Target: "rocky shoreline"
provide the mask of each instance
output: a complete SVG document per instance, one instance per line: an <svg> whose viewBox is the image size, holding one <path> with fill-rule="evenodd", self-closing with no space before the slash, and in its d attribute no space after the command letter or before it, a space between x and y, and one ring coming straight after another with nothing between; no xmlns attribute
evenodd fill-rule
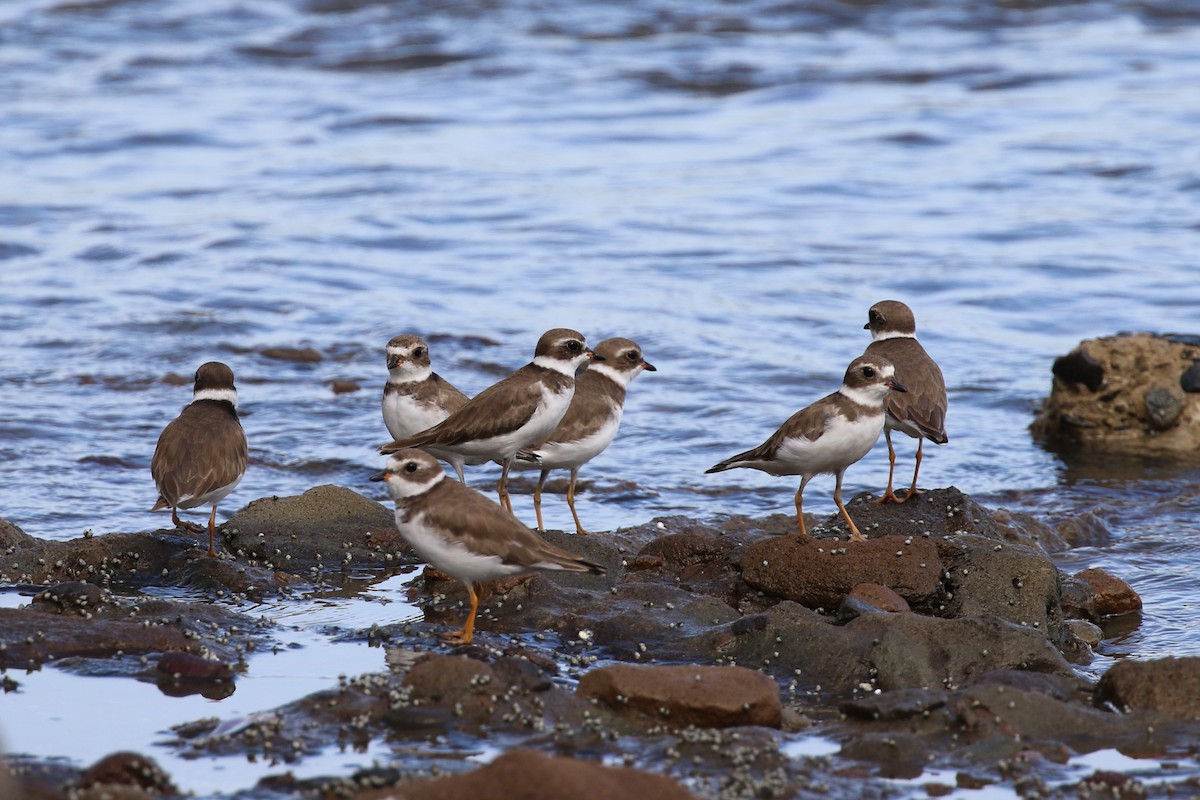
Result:
<svg viewBox="0 0 1200 800"><path fill-rule="evenodd" d="M955 785L933 780L920 784L931 797L989 785L1006 785L1021 796L1146 797L1200 791L1197 779L1148 781L1104 772L1061 786L1063 763L1073 755L1109 748L1164 759L1194 757L1200 717L1200 658L1118 663L1094 681L1085 669L1108 624L1141 608L1136 591L1101 568L1062 574L1044 548L1060 534L1030 517L986 509L954 488L930 490L903 506L877 506L862 494L849 505L868 542L850 543L840 517L809 518L813 539L796 538L794 517L695 519L676 517L584 537L550 531L548 540L608 567L608 575L538 574L495 585L482 603L475 645L451 649L437 644L437 633L460 621L466 596L460 584L425 568L420 622L377 623L355 637L388 648L389 672L358 676L232 727L214 718L179 726L170 745L182 754L264 759L279 764L279 773L235 796L243 798L509 797L521 785L529 796L896 797L890 778L918 778L927 767L954 771ZM239 612L242 601L304 593L367 571L380 577L419 568L393 527L389 509L346 488L322 485L294 498L262 498L234 515L223 528L224 557L199 558L196 541L172 531L87 536L65 542L41 540L0 522L0 580L7 586L45 587L27 607L0 610L0 660L7 690L20 690L19 672L67 658L136 660L130 675L157 681L164 692L196 691L220 698L246 669L245 656L270 642L272 622ZM84 769L17 758L7 760L16 787L0 798L168 798L178 791L146 755L122 753ZM311 780L294 780L286 766L332 743L358 746L383 739L396 748L395 766ZM423 748L445 737L505 752L481 767ZM834 757L790 757L786 742L804 733L820 734L841 746ZM211 602L160 601L128 593L152 586L188 587Z"/></svg>

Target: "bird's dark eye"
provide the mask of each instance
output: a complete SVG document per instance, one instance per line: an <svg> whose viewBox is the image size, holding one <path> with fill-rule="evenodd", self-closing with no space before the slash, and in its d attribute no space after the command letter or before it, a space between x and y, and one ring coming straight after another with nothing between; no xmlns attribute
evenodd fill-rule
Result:
<svg viewBox="0 0 1200 800"><path fill-rule="evenodd" d="M876 374L876 370L872 367L868 366L864 366L862 369L862 373L864 377L869 378L873 378Z"/></svg>
<svg viewBox="0 0 1200 800"><path fill-rule="evenodd" d="M640 360L640 353L635 350L630 350L626 355L627 359L635 363Z"/></svg>
<svg viewBox="0 0 1200 800"><path fill-rule="evenodd" d="M406 472L411 473L415 472L418 468L418 463L411 461L406 463L404 468Z"/></svg>
<svg viewBox="0 0 1200 800"><path fill-rule="evenodd" d="M421 347L415 348L412 354L413 358L420 358L424 357L425 353L425 349Z"/></svg>
<svg viewBox="0 0 1200 800"><path fill-rule="evenodd" d="M572 353L579 353L582 349L582 344L577 340L569 340L566 345L567 350Z"/></svg>

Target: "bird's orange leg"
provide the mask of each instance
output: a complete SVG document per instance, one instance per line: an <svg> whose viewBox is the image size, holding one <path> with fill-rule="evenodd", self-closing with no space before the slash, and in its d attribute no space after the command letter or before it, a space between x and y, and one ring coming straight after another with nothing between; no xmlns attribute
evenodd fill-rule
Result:
<svg viewBox="0 0 1200 800"><path fill-rule="evenodd" d="M852 541L866 541L865 537L861 534L849 514L841 498L841 488L844 471L837 473L835 489L833 496L836 504L848 525L850 529Z"/></svg>
<svg viewBox="0 0 1200 800"><path fill-rule="evenodd" d="M172 521L176 528L194 533L201 533L204 528L189 521L181 520L178 516L176 507L172 507Z"/></svg>
<svg viewBox="0 0 1200 800"><path fill-rule="evenodd" d="M923 437L918 440L918 448L916 456L916 463L911 487L906 494L903 499L897 499L897 503L903 503L919 495L920 493L917 488L917 478L921 464L923 455L923 443L924 439Z"/></svg>
<svg viewBox="0 0 1200 800"><path fill-rule="evenodd" d="M804 476L795 495L795 506L798 522L798 535L802 537L806 536L806 527L802 507L802 496L805 488L810 479L810 476Z"/></svg>
<svg viewBox="0 0 1200 800"><path fill-rule="evenodd" d="M463 626L460 630L442 635L442 640L449 644L460 645L472 644L474 626L479 600L478 594L473 585L467 584L470 601L470 612Z"/></svg>
<svg viewBox="0 0 1200 800"><path fill-rule="evenodd" d="M541 499L544 485L550 473L549 469L541 469L538 483L535 489L534 498L535 511L537 520L537 530L541 532L545 532L545 527L543 521L541 506Z"/></svg>
<svg viewBox="0 0 1200 800"><path fill-rule="evenodd" d="M515 516L508 490L508 476L513 459L509 458L504 463L502 473L497 489L500 504Z"/></svg>
<svg viewBox="0 0 1200 800"><path fill-rule="evenodd" d="M895 495L893 488L893 477L896 457L890 434L890 429L885 429L885 437L887 442L889 457L889 474L887 487L885 493L879 498L872 502L879 504L884 504L889 502L896 503L904 502Z"/></svg>
<svg viewBox="0 0 1200 800"><path fill-rule="evenodd" d="M587 531L583 527L576 511L575 502L575 488L579 467L574 467L571 471L567 494L567 501L576 525L576 533L579 535L586 535Z"/></svg>
<svg viewBox="0 0 1200 800"><path fill-rule="evenodd" d="M217 554L215 550L215 518L217 510L217 505L213 503L208 524L208 528L210 543L208 555L211 557L217 557Z"/></svg>

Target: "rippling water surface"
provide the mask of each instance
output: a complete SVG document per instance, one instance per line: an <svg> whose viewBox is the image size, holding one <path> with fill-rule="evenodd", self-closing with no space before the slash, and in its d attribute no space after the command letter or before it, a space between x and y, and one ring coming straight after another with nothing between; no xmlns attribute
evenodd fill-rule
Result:
<svg viewBox="0 0 1200 800"><path fill-rule="evenodd" d="M1200 239L1200 8L1189 2L898 2L557 3L460 0L435 4L329 0L248 3L223 0L25 0L0 7L0 516L43 538L159 527L148 464L159 430L190 398L190 387L163 382L216 358L237 372L253 466L223 509L332 482L380 497L365 477L380 464L372 446L386 438L379 411L386 339L402 331L434 335L435 369L472 394L530 359L538 334L555 325L637 340L660 370L634 382L619 440L582 472L594 485L579 501L584 521L596 531L668 514L766 513L789 507L794 484L756 474L702 475L711 463L760 441L794 410L835 389L845 365L867 345L866 308L881 298L903 299L916 310L921 339L944 368L950 393L949 446L928 452L922 484L955 485L986 503L1032 511L1054 523L1090 513L1105 536L1061 556L1065 569L1098 563L1131 580L1148 602L1142 623L1105 645L1111 657L1200 652L1193 591L1197 581L1196 466L1071 462L1034 444L1025 428L1050 382L1049 363L1084 338L1126 330L1200 330L1195 259ZM881 447L847 474L848 493L881 488L888 463ZM807 491L808 510L832 512L832 479L817 479ZM322 360L308 364L264 355L272 347L314 348ZM546 506L551 527L570 523L561 497ZM333 380L358 381L362 391L335 395Z"/></svg>

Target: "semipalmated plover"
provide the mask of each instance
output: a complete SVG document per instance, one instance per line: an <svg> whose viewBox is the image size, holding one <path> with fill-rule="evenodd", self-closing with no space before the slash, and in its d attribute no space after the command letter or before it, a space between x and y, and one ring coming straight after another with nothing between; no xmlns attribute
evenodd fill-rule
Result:
<svg viewBox="0 0 1200 800"><path fill-rule="evenodd" d="M466 586L470 601L470 612L461 630L448 634L444 638L453 644L469 644L472 640L479 599L475 586L479 583L538 570L561 570L605 574L602 566L577 557L546 542L494 502L461 483L449 480L437 460L429 453L415 449L402 449L390 457L383 471L371 477L371 481L384 481L389 494L396 504L395 519L399 532L418 555L433 566L459 580Z"/></svg>
<svg viewBox="0 0 1200 800"><path fill-rule="evenodd" d="M419 433L439 423L468 400L467 396L432 370L428 344L419 335L403 334L390 339L386 347L388 377L382 397L382 412L385 425L393 439L402 439Z"/></svg>
<svg viewBox="0 0 1200 800"><path fill-rule="evenodd" d="M193 400L160 434L150 468L160 496L151 511L171 508L174 526L201 533L202 527L179 520L177 508L189 509L206 504L212 505L208 525L210 543L208 555L215 556L215 519L218 503L236 487L244 475L248 460L247 442L236 410L237 398L233 371L222 362L206 362L195 373Z"/></svg>
<svg viewBox="0 0 1200 800"><path fill-rule="evenodd" d="M800 536L806 534L801 495L810 479L817 474L831 473L837 476L833 499L850 528L852 541L864 540L842 502L840 493L845 470L868 453L883 430L885 401L891 391L905 392L907 388L896 379L894 366L883 357L863 355L851 362L839 390L795 413L763 445L720 462L705 472L710 473L741 467L757 469L772 475L801 475L801 481L794 498Z"/></svg>
<svg viewBox="0 0 1200 800"><path fill-rule="evenodd" d="M869 319L863 328L871 331L873 340L863 354L883 356L894 364L897 376L909 390L906 394L889 396L885 404L885 433L889 455L889 476L886 491L876 502L902 503L918 494L917 479L922 459L923 441L927 439L943 446L949 441L944 426L948 403L944 380L941 370L916 339L915 317L910 308L900 301L887 300L874 304L869 311ZM893 492L893 476L895 464L895 453L890 435L892 430L899 430L919 441L911 487L902 499Z"/></svg>
<svg viewBox="0 0 1200 800"><path fill-rule="evenodd" d="M554 469L571 469L566 498L579 534L586 534L575 508L574 493L580 467L604 451L613 441L621 422L627 386L642 370L657 371L653 365L645 361L640 347L633 341L620 337L603 340L593 350L603 361L591 364L577 377L575 393L565 416L548 438L519 452L513 466L522 469L541 469L534 497L538 531L544 529L541 507L541 495L550 471Z"/></svg>
<svg viewBox="0 0 1200 800"><path fill-rule="evenodd" d="M507 480L516 452L550 435L565 414L575 391L575 373L588 359L599 360L587 346L583 335L574 330L558 328L546 332L538 341L532 361L465 403L440 423L420 433L382 446L379 452L387 454L414 447L426 450L451 464L462 481L462 465L471 459L496 460L504 466L497 490L501 503L511 511Z"/></svg>

